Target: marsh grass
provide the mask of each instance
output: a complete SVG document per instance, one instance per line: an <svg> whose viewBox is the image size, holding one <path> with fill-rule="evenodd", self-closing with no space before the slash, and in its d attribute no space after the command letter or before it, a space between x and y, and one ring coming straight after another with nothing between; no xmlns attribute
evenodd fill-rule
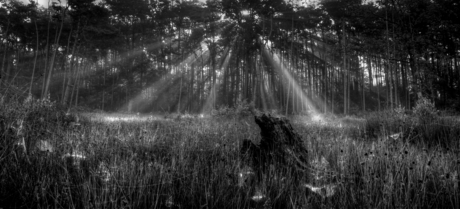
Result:
<svg viewBox="0 0 460 209"><path fill-rule="evenodd" d="M408 123L412 116L401 118L370 115L365 119L356 118L326 119L321 124L301 117L292 119L294 129L302 136L309 151L312 168L307 173L313 177L307 182L294 182L290 173L272 167L259 183L239 160L239 147L243 139L259 141L259 130L252 117L200 117L174 118L147 116L137 116L143 120L137 120L135 115L132 120L105 120L106 117L119 118L129 117L124 115L89 114L83 116L78 126L71 126L64 111L50 103L37 103L34 107L23 103L3 104L0 113L1 124L0 175L0 207L7 208L311 208L460 208L460 195L458 173L460 169L458 139L458 121L438 119L429 124ZM31 148L37 140L46 140L55 147L53 152L40 152ZM13 142L24 136L30 148L26 154L16 151ZM415 135L407 134L400 140L390 139L390 135L401 131L405 133L414 130ZM64 157L74 153L85 157L80 159ZM23 128L18 132L18 121L23 120ZM329 197L319 192L334 192ZM429 146L424 142L434 137ZM412 143L417 139L425 143Z"/></svg>

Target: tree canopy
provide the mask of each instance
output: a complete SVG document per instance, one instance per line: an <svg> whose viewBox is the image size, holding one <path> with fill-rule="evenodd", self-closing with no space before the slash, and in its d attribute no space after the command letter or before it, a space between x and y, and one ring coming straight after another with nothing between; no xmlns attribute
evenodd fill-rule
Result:
<svg viewBox="0 0 460 209"><path fill-rule="evenodd" d="M437 107L460 110L460 81L459 56L460 30L460 4L455 0L322 0L315 4L301 4L296 1L273 0L209 0L205 2L180 0L84 0L52 1L48 8L38 5L36 1L2 0L0 4L0 88L16 87L37 97L49 97L63 104L83 106L110 111L120 110L142 112L159 111L200 112L248 104L265 111L277 110L287 114L311 111L349 114L361 111L371 111L400 107L411 108L419 97L427 97L434 101Z"/></svg>

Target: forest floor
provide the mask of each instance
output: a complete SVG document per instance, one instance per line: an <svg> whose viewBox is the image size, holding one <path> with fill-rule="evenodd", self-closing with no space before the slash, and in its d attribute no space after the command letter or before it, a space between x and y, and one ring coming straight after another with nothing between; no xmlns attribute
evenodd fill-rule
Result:
<svg viewBox="0 0 460 209"><path fill-rule="evenodd" d="M75 116L64 113L60 115L52 108L35 111L29 107L26 114L1 111L0 184L0 208L235 208L460 208L460 191L459 187L460 157L459 139L460 133L460 122L457 117L437 117L429 120L406 114L373 113L363 117L299 116L289 117L294 129L302 138L309 153L311 169L304 173L309 177L305 182L289 178L289 172L272 167L261 178L257 178L254 171L240 161L240 144L244 138L257 143L260 139L260 128L255 124L253 116L154 115L88 113L79 113L79 119Z"/></svg>

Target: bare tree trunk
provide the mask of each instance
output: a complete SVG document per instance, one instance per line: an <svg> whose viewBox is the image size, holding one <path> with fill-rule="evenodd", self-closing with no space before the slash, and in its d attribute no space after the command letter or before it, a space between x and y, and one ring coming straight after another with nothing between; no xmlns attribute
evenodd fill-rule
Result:
<svg viewBox="0 0 460 209"><path fill-rule="evenodd" d="M72 87L72 78L76 80L77 78L76 73L72 71L77 71L72 69L74 69L74 62L76 58L76 46L78 41L78 35L77 36L73 45L71 55L72 53L72 57L69 64L69 78L65 87L64 93L63 100L62 104L66 104L67 102L68 95L71 87ZM78 31L77 29L77 35L78 33ZM74 80L74 84L75 86L75 82Z"/></svg>
<svg viewBox="0 0 460 209"><path fill-rule="evenodd" d="M64 25L65 13L67 9L68 8L64 9L61 15L62 18L60 27L59 32L55 40L54 47L55 47L51 60L50 67L48 71L44 92L45 97L49 92L49 87L51 79L53 72L54 65L57 52L59 48L58 46L61 34L62 34L62 30Z"/></svg>
<svg viewBox="0 0 460 209"><path fill-rule="evenodd" d="M294 32L295 34L294 27L294 21L293 17L295 16L292 16L291 29L292 36L291 37L290 56L288 61L289 63L289 73L290 75L294 75L294 63L293 48L294 38L295 40ZM295 91L296 91L294 87L296 81L294 79L294 76L290 76L293 80L291 82L292 88L291 86L292 92L291 111L291 113L295 113L295 99L298 95L297 96Z"/></svg>
<svg viewBox="0 0 460 209"><path fill-rule="evenodd" d="M77 87L79 81L80 73L83 69L82 70L82 66L81 62L78 62L77 66L75 70L73 83L72 87L72 91L70 97L69 105L72 106L72 101L73 103L75 93L78 87L78 85Z"/></svg>
<svg viewBox="0 0 460 209"><path fill-rule="evenodd" d="M7 70L6 68L5 70L5 64L7 69L8 68L8 62L7 58L8 50L8 43L6 43L4 48L4 55L2 61L2 67L0 73L0 84L1 86L2 82L6 83L8 79L9 76Z"/></svg>
<svg viewBox="0 0 460 209"><path fill-rule="evenodd" d="M326 58L327 54L327 50L325 44L324 30L325 29L321 28L321 35L323 43L322 47L323 49L321 53L321 58L324 62L324 75L323 82L325 86L324 87L324 93L323 97L324 99L323 104L324 102L323 112L326 113L327 113L327 108L328 92L331 85L328 81L328 70Z"/></svg>
<svg viewBox="0 0 460 209"><path fill-rule="evenodd" d="M180 107L181 109L181 104L182 88L182 79L183 75L181 71L180 76L180 85L179 98L177 110L177 113L180 114L181 112Z"/></svg>
<svg viewBox="0 0 460 209"><path fill-rule="evenodd" d="M398 94L399 78L398 67L399 69L398 64L396 60L396 44L395 31L395 27L394 20L395 22L394 15L394 6L393 4L392 15L392 32L393 50L393 64L394 72L392 69L393 74L391 75L395 74L392 77L393 82L392 84L394 91L394 106L392 106L392 109L396 107L399 103Z"/></svg>
<svg viewBox="0 0 460 209"><path fill-rule="evenodd" d="M343 19L342 22L342 49L343 55L342 59L343 65L342 69L343 75L343 112L346 116L348 113L348 108L347 110L348 104L348 98L347 100L348 94L348 90L347 92L348 84L348 80L347 65L346 46L346 42L345 23Z"/></svg>
<svg viewBox="0 0 460 209"><path fill-rule="evenodd" d="M51 18L50 11L48 11L48 20L47 31L46 46L45 48L46 52L45 59L45 63L43 75L42 77L43 77L42 87L41 96L42 99L46 97L48 95L45 95L45 87L47 79L48 64L49 60L49 54L50 48L49 44L50 40L50 36ZM48 0L48 9L49 7L50 0Z"/></svg>
<svg viewBox="0 0 460 209"><path fill-rule="evenodd" d="M36 50L34 52L35 55L34 60L32 73L30 85L29 90L29 94L31 97L32 93L32 88L34 80L36 65L38 56L39 44L39 33L37 23L38 22L34 21L36 32Z"/></svg>
<svg viewBox="0 0 460 209"><path fill-rule="evenodd" d="M88 63L86 63L82 70L79 70L83 72L79 72L77 73L77 77L74 87L75 92L76 90L75 97L75 106L78 106L79 91L80 87L81 79L81 74L86 73L86 72L90 66L90 64Z"/></svg>
<svg viewBox="0 0 460 209"><path fill-rule="evenodd" d="M385 21L386 25L386 43L387 47L386 56L386 63L385 78L388 90L387 91L389 99L389 100L387 98L387 109L389 106L392 110L393 108L393 99L392 82L393 78L392 77L392 73L390 60L390 56L389 37L388 18L388 8L386 8L385 13L386 17Z"/></svg>
<svg viewBox="0 0 460 209"><path fill-rule="evenodd" d="M366 57L367 62L367 66L369 78L369 84L370 84L369 88L371 93L372 93L373 81L372 65L371 58L369 54L367 58Z"/></svg>
<svg viewBox="0 0 460 209"><path fill-rule="evenodd" d="M404 59L402 59L401 64L402 83L402 90L404 93L404 105L406 108L410 108L410 103L409 92L407 88L408 80L407 67L406 60Z"/></svg>
<svg viewBox="0 0 460 209"><path fill-rule="evenodd" d="M0 86L1 88L2 81L6 79L7 77L7 75L5 75L5 62L7 62L6 57L7 59L8 43L8 42L6 38L4 39L6 40L2 40L2 43L5 42L4 47L4 55L2 61L2 65L0 71ZM6 35L8 35L10 23L10 19L8 19L7 28L5 32Z"/></svg>
<svg viewBox="0 0 460 209"><path fill-rule="evenodd" d="M362 90L362 111L365 112L366 110L366 106L365 91L365 80L364 75L365 71L364 69L360 72L361 74ZM360 60L359 60L360 62L362 61ZM363 61L364 63L364 60Z"/></svg>
<svg viewBox="0 0 460 209"><path fill-rule="evenodd" d="M69 50L70 46L71 36L73 30L71 29L70 33L69 34L67 43L66 54L64 60L64 72L62 86L61 104L65 104L66 88L66 83L69 83L70 81L70 66L71 62L69 62L69 66L67 70L65 67L66 62L67 64L67 59L69 55Z"/></svg>
<svg viewBox="0 0 460 209"><path fill-rule="evenodd" d="M349 114L350 108L350 95L351 87L353 87L353 81L352 83L351 78L350 66L352 66L352 60L347 60L348 62L346 71L347 75L347 84L346 88L347 94L346 92L346 97L347 103L346 101L347 109L347 114ZM352 86L350 86L350 82L352 85Z"/></svg>
<svg viewBox="0 0 460 209"><path fill-rule="evenodd" d="M378 110L380 113L381 109L381 101L380 94L381 88L380 90L381 84L381 77L378 76L381 76L382 69L381 60L379 57L377 57L378 61L378 68L377 72L378 71L376 76L377 82L377 87L378 103Z"/></svg>

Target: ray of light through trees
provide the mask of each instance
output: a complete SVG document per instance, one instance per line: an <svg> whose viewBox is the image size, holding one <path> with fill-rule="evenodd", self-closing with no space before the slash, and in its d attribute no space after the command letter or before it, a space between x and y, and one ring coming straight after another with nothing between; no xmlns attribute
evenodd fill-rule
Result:
<svg viewBox="0 0 460 209"><path fill-rule="evenodd" d="M213 1L146 1L142 0L122 1L118 0L96 1L49 1L50 7L42 7L44 2L11 0L2 2L1 13L1 85L12 84L36 97L50 97L64 104L81 105L108 111L149 112L207 112L244 103L264 111L275 109L285 114L308 112L344 114L393 108L400 106L411 108L420 94L429 97L440 107L458 109L458 41L456 10L460 6L455 1L447 0L413 2L409 0L387 1L334 0L312 1L235 1L231 0ZM447 11L436 17L439 11Z"/></svg>

